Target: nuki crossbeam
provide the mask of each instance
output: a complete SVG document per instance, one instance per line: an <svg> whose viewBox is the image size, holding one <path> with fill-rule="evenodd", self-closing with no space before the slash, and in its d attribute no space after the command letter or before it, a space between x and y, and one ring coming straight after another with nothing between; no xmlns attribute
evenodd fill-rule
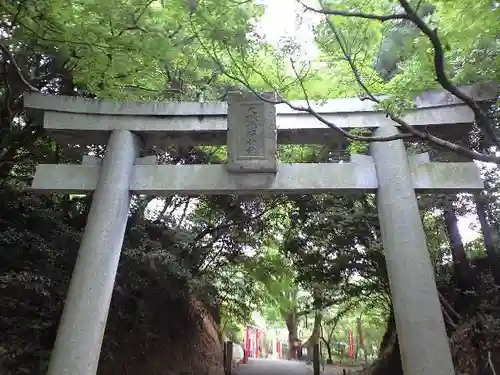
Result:
<svg viewBox="0 0 500 375"><path fill-rule="evenodd" d="M351 162L338 164L316 164L312 163L302 164L277 164L275 172L231 173L225 164L217 165L184 165L180 166L147 164L138 159L133 169L129 187L130 191L135 194L158 195L176 194L194 196L203 195L243 194L248 195L271 194L314 194L325 193L348 194L354 192L377 192L378 181L372 156L356 156ZM413 186L416 192L461 192L482 190L484 186L475 163L450 163L422 162L418 160L427 153L408 157ZM32 185L33 190L80 194L92 192L97 187L100 171L100 164L91 163L78 165L61 164L57 165L43 164L38 166Z"/></svg>

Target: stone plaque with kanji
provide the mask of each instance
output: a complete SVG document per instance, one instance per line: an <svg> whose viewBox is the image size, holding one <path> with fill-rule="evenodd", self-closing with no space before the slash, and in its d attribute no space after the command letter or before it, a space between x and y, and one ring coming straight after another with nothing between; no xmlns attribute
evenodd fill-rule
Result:
<svg viewBox="0 0 500 375"><path fill-rule="evenodd" d="M277 164L276 160L277 142L276 119L276 112L274 104L264 101L252 93L233 92L228 94L228 130L227 135L228 163L227 167L230 172L265 172L269 173L276 172ZM261 96L274 102L276 97L274 93L263 93Z"/></svg>

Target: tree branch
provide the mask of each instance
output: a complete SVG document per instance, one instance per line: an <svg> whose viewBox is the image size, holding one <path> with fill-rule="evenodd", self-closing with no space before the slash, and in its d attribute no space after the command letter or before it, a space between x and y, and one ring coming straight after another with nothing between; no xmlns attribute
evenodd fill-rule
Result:
<svg viewBox="0 0 500 375"><path fill-rule="evenodd" d="M494 366L492 359L491 351L488 351L488 363L493 373L493 375L497 375L497 373Z"/></svg>
<svg viewBox="0 0 500 375"><path fill-rule="evenodd" d="M476 121L479 127L489 136L496 146L500 147L500 140L495 131L493 125L479 105L470 97L462 92L450 81L445 72L444 53L443 47L440 39L438 35L437 29L431 29L412 7L407 0L399 0L399 2L407 14L406 18L412 22L427 36L433 47L434 51L434 67L437 80L442 87L456 97L463 101L466 105L470 107L476 117Z"/></svg>
<svg viewBox="0 0 500 375"><path fill-rule="evenodd" d="M200 241L202 239L207 235L212 234L219 231L228 229L234 226L246 224L261 217L271 210L281 200L281 196L272 202L272 204L261 212L253 216L247 218L243 220L235 221L230 221L215 227L210 227L206 229L201 232L195 237L194 242Z"/></svg>
<svg viewBox="0 0 500 375"><path fill-rule="evenodd" d="M4 54L5 58L5 59L9 60L14 67L17 73L19 78L27 87L30 91L35 92L39 92L40 90L29 83L27 79L24 76L21 69L18 64L13 55L6 46L1 43L0 44L0 51Z"/></svg>
<svg viewBox="0 0 500 375"><path fill-rule="evenodd" d="M281 97L277 100L272 100L263 96L263 95L254 89L248 81L232 74L226 70L216 55L213 59L219 65L219 69L228 77L242 84L250 91L261 100L273 104L285 104L295 111L309 113L322 123L346 137L353 140L369 142L376 141L388 141L412 137L412 134L401 134L385 137L375 137L354 135L331 122L327 120L315 110L312 107L309 100L307 100L307 107L297 105ZM248 66L252 71L258 75L276 92L277 92L276 88L264 77L262 73L258 71L252 66ZM299 84L303 87L303 80L298 77ZM234 64L237 64L235 60L229 52L229 55ZM240 68L236 65L236 66L244 78L244 74ZM298 73L294 67L294 71L297 76ZM206 50L209 55L210 51Z"/></svg>
<svg viewBox="0 0 500 375"><path fill-rule="evenodd" d="M492 162L500 165L500 157L487 155L459 145L435 136L427 132L423 132L418 130L396 115L386 110L386 115L396 123L400 125L402 129L414 136L422 140L425 140L469 158L487 162ZM352 71L357 83L365 92L368 99L380 105L380 100L371 92L364 82L354 62L348 53L347 48L342 42L339 32L331 19L326 18L327 23L334 35Z"/></svg>
<svg viewBox="0 0 500 375"><path fill-rule="evenodd" d="M290 108L300 112L306 112L311 114L321 122L346 137L353 140L369 142L374 141L387 141L412 137L411 134L402 134L385 137L375 137L359 136L351 134L338 126L328 121L316 111L311 106L309 102L307 107L300 106L292 104L291 102L281 97L279 100L271 100L262 96L260 93L255 90L245 77L244 73L230 52L228 51L228 55L241 76L241 78L231 73L227 70L215 51L210 51L205 44L195 29L191 19L190 24L196 39L197 39L201 47L213 60L224 75L233 80L240 83L260 99L272 104L287 104ZM246 67L250 69L256 74L260 76L269 87L272 87L275 92L279 91L269 81L266 77L253 66L246 64ZM296 78L301 82L302 80L298 77Z"/></svg>
<svg viewBox="0 0 500 375"><path fill-rule="evenodd" d="M273 91L278 92L277 88L259 71L252 65L236 61L230 51L226 51L238 74L234 74L227 70L215 51L209 50L191 23L193 32L201 47L215 62L223 74L236 82L240 83L260 99L272 104L285 104L294 110L311 114L319 121L349 139L365 142L381 142L402 139L417 138L434 144L452 151L471 159L500 164L500 157L484 154L451 142L422 131L416 129L401 118L385 109L385 114L399 126L405 132L387 137L360 136L352 134L329 121L311 107L302 79L294 66L294 72L306 98L307 106L299 106L281 97L277 100L266 98L254 89L248 80L244 71L239 65L242 64L253 73L257 74ZM373 95L364 82L338 32L331 19L325 17L328 24L332 29L346 59L349 64L358 84L365 91L367 98L376 103L381 104L380 100ZM360 13L352 13L342 14L336 11L332 11L348 17L354 17L377 20L382 22L392 19L405 19L415 22L408 14L399 14L384 16ZM462 93L455 86L455 90L461 97L466 99L465 103L476 113L481 114L481 110L475 101ZM304 4L298 1L309 10L314 11L318 10ZM321 7L325 10L324 4L320 0ZM478 118L485 118L489 121L487 117L483 116ZM474 109L474 105L480 110ZM321 11L318 13L328 14Z"/></svg>
<svg viewBox="0 0 500 375"><path fill-rule="evenodd" d="M299 3L303 6L306 11L310 11L321 14L328 15L334 15L346 17L352 17L365 19L376 20L381 22L390 21L388 20L408 19L407 15L403 13L399 14L379 15L375 14L360 12L354 12L339 10L327 9L322 5L321 9L314 8L298 0Z"/></svg>

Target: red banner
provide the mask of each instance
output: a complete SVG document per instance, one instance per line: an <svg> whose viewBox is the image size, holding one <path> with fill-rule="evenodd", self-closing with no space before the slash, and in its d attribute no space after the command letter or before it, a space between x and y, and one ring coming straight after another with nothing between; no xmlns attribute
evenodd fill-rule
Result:
<svg viewBox="0 0 500 375"><path fill-rule="evenodd" d="M255 331L255 358L259 358L260 352L260 332L257 328Z"/></svg>
<svg viewBox="0 0 500 375"><path fill-rule="evenodd" d="M249 329L250 328L246 327L244 329L244 352L243 363L248 363L248 359L250 354L250 346L251 342Z"/></svg>
<svg viewBox="0 0 500 375"><path fill-rule="evenodd" d="M354 342L352 329L349 328L348 332L347 355L348 357L353 358L354 358L355 353L354 346Z"/></svg>

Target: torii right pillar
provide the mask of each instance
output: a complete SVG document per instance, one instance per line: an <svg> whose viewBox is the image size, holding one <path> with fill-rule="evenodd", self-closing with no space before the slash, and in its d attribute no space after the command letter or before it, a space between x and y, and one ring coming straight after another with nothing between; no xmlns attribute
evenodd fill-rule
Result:
<svg viewBox="0 0 500 375"><path fill-rule="evenodd" d="M435 276L420 215L404 142L400 140L387 142L374 142L371 146L371 153L374 159L379 186L377 193L377 205L391 291L404 375L454 375L455 372L435 281ZM374 132L375 136L384 137L399 133L395 127L380 127Z"/></svg>

